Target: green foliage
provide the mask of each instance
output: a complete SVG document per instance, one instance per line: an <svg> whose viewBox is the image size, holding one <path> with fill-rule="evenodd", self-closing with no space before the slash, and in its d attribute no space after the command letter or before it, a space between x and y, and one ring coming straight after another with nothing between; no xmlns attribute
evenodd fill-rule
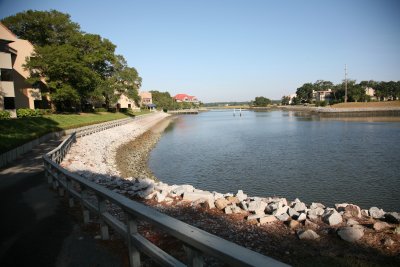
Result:
<svg viewBox="0 0 400 267"><path fill-rule="evenodd" d="M42 112L41 114L40 110L31 109L27 108L22 108L24 109L17 109L16 112L18 118L31 117L35 117L42 116Z"/></svg>
<svg viewBox="0 0 400 267"><path fill-rule="evenodd" d="M156 105L158 109L162 109L173 110L179 108L179 104L174 101L168 92L150 91L150 92L152 95L152 102Z"/></svg>
<svg viewBox="0 0 400 267"><path fill-rule="evenodd" d="M80 27L79 24L75 23L70 20L70 15L59 12L55 10L47 11L39 11L29 10L3 19L2 23L7 26L10 30L20 38L28 40L32 43L37 46L56 45L68 43L72 37L80 31Z"/></svg>
<svg viewBox="0 0 400 267"><path fill-rule="evenodd" d="M0 120L10 119L11 117L11 116L10 112L6 111L7 110L3 110L1 111L0 112Z"/></svg>
<svg viewBox="0 0 400 267"><path fill-rule="evenodd" d="M299 98L297 97L296 97L292 98L291 106L292 105L297 105L301 103Z"/></svg>
<svg viewBox="0 0 400 267"><path fill-rule="evenodd" d="M272 102L271 100L262 96L258 96L260 97L255 97L255 99L252 104L254 105L252 106L261 107L265 107L271 104Z"/></svg>
<svg viewBox="0 0 400 267"><path fill-rule="evenodd" d="M315 104L316 107L321 106L321 107L325 107L327 105L327 101L317 101Z"/></svg>
<svg viewBox="0 0 400 267"><path fill-rule="evenodd" d="M49 115L53 113L54 112L50 109L35 109L24 108L20 109L17 109L16 112L18 118L33 117L37 117L45 115Z"/></svg>
<svg viewBox="0 0 400 267"><path fill-rule="evenodd" d="M105 103L108 108L116 104L118 98L123 95L139 103L140 99L137 93L142 81L136 69L128 66L126 60L121 56L115 54L115 45L107 39L95 34L84 33L80 29L79 25L71 21L69 15L56 11L34 11L30 10L4 19L3 23L7 26L21 38L31 41L35 46L34 56L27 60L25 67L31 72L28 80L32 85L45 79L52 100L59 111L81 110L89 105L96 106Z"/></svg>
<svg viewBox="0 0 400 267"><path fill-rule="evenodd" d="M95 107L94 112L107 112L107 109L105 108L96 108Z"/></svg>
<svg viewBox="0 0 400 267"><path fill-rule="evenodd" d="M290 96L283 96L281 100L281 105L289 105L290 100Z"/></svg>
<svg viewBox="0 0 400 267"><path fill-rule="evenodd" d="M312 83L306 83L301 86L302 87L297 88L296 93L298 100L299 98L300 103L311 103L313 98L313 91L315 87L314 86Z"/></svg>

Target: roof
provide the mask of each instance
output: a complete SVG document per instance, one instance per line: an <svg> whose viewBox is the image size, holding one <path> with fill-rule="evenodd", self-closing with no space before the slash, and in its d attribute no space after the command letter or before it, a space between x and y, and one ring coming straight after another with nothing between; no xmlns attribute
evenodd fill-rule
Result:
<svg viewBox="0 0 400 267"><path fill-rule="evenodd" d="M173 97L175 100L185 100L183 99L188 98L190 97L186 94L178 94Z"/></svg>
<svg viewBox="0 0 400 267"><path fill-rule="evenodd" d="M18 39L16 35L9 30L5 25L0 22L0 39L3 40L10 42L16 41Z"/></svg>
<svg viewBox="0 0 400 267"><path fill-rule="evenodd" d="M149 92L148 92L142 91L144 92L140 92L139 95L143 98L152 98L152 94Z"/></svg>
<svg viewBox="0 0 400 267"><path fill-rule="evenodd" d="M152 108L157 106L154 104L147 104L146 106Z"/></svg>

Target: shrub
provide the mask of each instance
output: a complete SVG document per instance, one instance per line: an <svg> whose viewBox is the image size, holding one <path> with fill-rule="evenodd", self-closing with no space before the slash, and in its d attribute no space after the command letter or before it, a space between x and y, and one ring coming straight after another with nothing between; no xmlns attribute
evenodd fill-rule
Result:
<svg viewBox="0 0 400 267"><path fill-rule="evenodd" d="M41 113L41 115L50 115L54 113L52 109L38 109Z"/></svg>
<svg viewBox="0 0 400 267"><path fill-rule="evenodd" d="M113 108L108 108L108 112L110 112L114 113L118 110L116 108L112 107Z"/></svg>
<svg viewBox="0 0 400 267"><path fill-rule="evenodd" d="M18 118L31 117L41 116L41 114L39 110L36 110L25 108L21 109L17 109L16 113Z"/></svg>
<svg viewBox="0 0 400 267"><path fill-rule="evenodd" d="M121 108L120 107L119 112L123 113L127 113L128 112L128 108Z"/></svg>
<svg viewBox="0 0 400 267"><path fill-rule="evenodd" d="M9 119L11 118L11 116L10 112L9 112L5 110L1 111L0 112L0 120Z"/></svg>
<svg viewBox="0 0 400 267"><path fill-rule="evenodd" d="M97 112L107 112L107 109L105 108L95 108L94 111Z"/></svg>

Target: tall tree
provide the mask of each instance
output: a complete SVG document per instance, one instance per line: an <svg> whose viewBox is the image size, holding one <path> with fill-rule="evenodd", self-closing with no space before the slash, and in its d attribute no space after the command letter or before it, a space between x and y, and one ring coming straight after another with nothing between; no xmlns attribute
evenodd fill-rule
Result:
<svg viewBox="0 0 400 267"><path fill-rule="evenodd" d="M28 40L33 44L38 46L55 45L68 43L74 35L80 33L80 28L79 24L75 23L70 20L70 15L54 10L48 11L42 11L28 10L28 11L16 14L16 15L5 18L2 21L10 30L20 38Z"/></svg>
<svg viewBox="0 0 400 267"><path fill-rule="evenodd" d="M303 103L311 103L313 98L313 93L314 87L312 83L306 83L301 86L302 87L297 88L296 93L298 99Z"/></svg>

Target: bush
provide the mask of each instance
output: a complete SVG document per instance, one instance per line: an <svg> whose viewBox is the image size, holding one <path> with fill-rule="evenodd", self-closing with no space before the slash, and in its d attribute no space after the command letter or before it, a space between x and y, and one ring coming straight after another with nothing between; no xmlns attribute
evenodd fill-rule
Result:
<svg viewBox="0 0 400 267"><path fill-rule="evenodd" d="M52 109L38 109L41 113L41 115L50 115L54 113Z"/></svg>
<svg viewBox="0 0 400 267"><path fill-rule="evenodd" d="M95 108L94 111L97 112L107 112L107 109L105 108Z"/></svg>
<svg viewBox="0 0 400 267"><path fill-rule="evenodd" d="M26 108L22 109L17 109L16 113L18 118L31 117L35 117L40 116L42 115L40 111L39 110L35 110Z"/></svg>
<svg viewBox="0 0 400 267"><path fill-rule="evenodd" d="M128 112L128 108L121 108L120 107L119 112L123 113L127 113Z"/></svg>
<svg viewBox="0 0 400 267"><path fill-rule="evenodd" d="M9 112L5 110L1 111L0 112L0 120L9 119L11 118L11 116L10 112Z"/></svg>
<svg viewBox="0 0 400 267"><path fill-rule="evenodd" d="M115 108L108 108L108 112L110 112L114 113L118 110Z"/></svg>

